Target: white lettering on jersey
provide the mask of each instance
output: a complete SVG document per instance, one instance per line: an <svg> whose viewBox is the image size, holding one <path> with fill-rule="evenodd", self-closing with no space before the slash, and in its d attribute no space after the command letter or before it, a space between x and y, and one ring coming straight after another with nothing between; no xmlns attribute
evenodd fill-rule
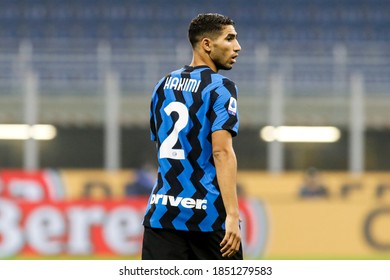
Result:
<svg viewBox="0 0 390 280"><path fill-rule="evenodd" d="M193 92L197 92L198 89L201 81L199 80L186 78L170 77L168 78L167 78L164 85L164 89L169 89L185 91Z"/></svg>
<svg viewBox="0 0 390 280"><path fill-rule="evenodd" d="M171 195L153 194L151 198L150 204L156 204L169 205L174 207L178 207L180 205L185 208L187 208L192 209L192 208L204 210L207 209L207 200L187 198L170 196Z"/></svg>

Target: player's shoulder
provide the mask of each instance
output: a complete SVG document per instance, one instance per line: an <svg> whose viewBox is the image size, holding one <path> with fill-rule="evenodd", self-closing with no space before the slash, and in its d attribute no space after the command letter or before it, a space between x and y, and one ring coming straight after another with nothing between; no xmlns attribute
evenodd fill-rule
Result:
<svg viewBox="0 0 390 280"><path fill-rule="evenodd" d="M216 90L220 89L223 91L227 91L231 93L229 94L233 94L236 95L237 91L237 87L234 81L227 77L221 74L218 73L217 72L213 78L212 86L211 87Z"/></svg>
<svg viewBox="0 0 390 280"><path fill-rule="evenodd" d="M235 82L229 78L217 72L213 72L212 77L212 82L215 86L219 87L226 86L235 86Z"/></svg>

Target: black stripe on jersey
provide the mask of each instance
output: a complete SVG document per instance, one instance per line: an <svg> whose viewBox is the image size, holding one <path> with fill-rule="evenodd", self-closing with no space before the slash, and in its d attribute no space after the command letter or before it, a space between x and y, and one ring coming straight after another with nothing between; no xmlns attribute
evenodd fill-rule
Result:
<svg viewBox="0 0 390 280"><path fill-rule="evenodd" d="M151 131L155 138L157 138L157 133L155 121L154 114L151 114L150 117L150 127ZM150 105L150 109L152 112L153 108L153 100Z"/></svg>
<svg viewBox="0 0 390 280"><path fill-rule="evenodd" d="M184 167L180 161L171 159L166 159L170 162L171 167L166 174L165 178L168 182L169 186L174 186L166 192L166 195L170 195L176 197L182 192L183 188L180 182L177 178L181 173L184 169ZM180 208L171 207L171 209L164 214L159 221L162 224L163 228L174 228L172 223L175 218L180 214ZM186 104L186 102L182 92L183 91L173 90L175 96L175 100L184 104ZM177 112L172 112L171 116L173 123L172 128L167 132L168 136L172 131L179 116ZM177 141L173 147L173 148L178 149L182 148L180 141Z"/></svg>
<svg viewBox="0 0 390 280"><path fill-rule="evenodd" d="M214 72L210 69L209 68L205 68L205 70L204 70L200 73L201 77L201 81L202 81L198 89L199 94L200 93L203 92L204 88L210 84L212 83L212 77L211 77Z"/></svg>
<svg viewBox="0 0 390 280"><path fill-rule="evenodd" d="M174 186L169 189L165 194L176 197L182 192L183 188L180 182L177 178L182 172L184 168L182 164L179 160L167 159L170 163L171 167L167 173L166 172L165 178L167 181L169 186ZM169 211L168 211L161 217L159 221L164 228L174 228L172 223L175 218L180 214L180 207L171 207Z"/></svg>
<svg viewBox="0 0 390 280"><path fill-rule="evenodd" d="M223 82L224 87L229 91L233 98L237 99L237 93L236 88L234 82L233 82L230 80L226 78L222 80Z"/></svg>
<svg viewBox="0 0 390 280"><path fill-rule="evenodd" d="M193 102L189 110L189 116L192 122L193 126L187 135L187 138L190 143L192 143L192 148L188 155L189 160L193 163L193 167L194 171L191 175L190 180L196 189L196 192L192 196L193 199L203 199L206 194L200 190L204 190L204 186L200 182L205 173L201 166L200 167L197 161L201 155L202 151L201 141L198 137L200 133L198 132L201 130L202 126L196 114L202 106L204 104L201 93L205 86L211 82L211 79L209 71L201 71L201 78L205 83L202 82L198 91L192 93ZM199 225L202 220L207 216L205 211L198 211L197 215L194 215L185 223L189 230L200 230Z"/></svg>
<svg viewBox="0 0 390 280"><path fill-rule="evenodd" d="M156 135L158 143L158 147L159 147L161 143L160 142L159 137L157 137L157 133L159 130L162 123L162 118L160 110L166 98L165 95L163 88L165 81L161 83L161 84L158 88L156 92L156 93L158 96L158 101L156 105L156 110L155 108L154 112L156 115Z"/></svg>
<svg viewBox="0 0 390 280"><path fill-rule="evenodd" d="M213 111L213 107L219 95L215 90L211 90L213 91L210 91L210 105L208 113L207 113L210 123L214 123L214 122L217 117L217 116L214 110Z"/></svg>
<svg viewBox="0 0 390 280"><path fill-rule="evenodd" d="M229 131L233 137L237 135L237 134L233 129L235 125L237 122L237 117L235 116L230 116L229 118L222 126L223 129ZM228 109L229 103L228 101L225 105L226 109L227 107Z"/></svg>
<svg viewBox="0 0 390 280"><path fill-rule="evenodd" d="M213 123L215 120L217 116L214 110L213 109L214 104L216 101L219 95L218 94L215 90L211 90L213 91L210 91L210 106L208 111L206 115L210 122L211 123ZM215 166L213 157L211 154L209 161L211 164ZM208 136L208 139L211 144L212 142L212 136L211 132Z"/></svg>

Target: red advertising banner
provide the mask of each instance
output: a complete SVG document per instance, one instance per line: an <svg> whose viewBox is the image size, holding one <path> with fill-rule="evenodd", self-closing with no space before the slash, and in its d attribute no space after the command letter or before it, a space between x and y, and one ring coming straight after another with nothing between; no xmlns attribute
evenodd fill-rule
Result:
<svg viewBox="0 0 390 280"><path fill-rule="evenodd" d="M36 202L44 200L64 200L64 190L60 176L60 173L52 170L27 171L17 170L0 170L0 197L10 198L17 201L25 201Z"/></svg>
<svg viewBox="0 0 390 280"><path fill-rule="evenodd" d="M33 203L29 202L18 202L8 199L0 199L0 258L8 257L16 255L30 256L35 255L52 256L58 255L81 256L113 256L117 255L137 257L140 253L143 230L142 222L147 199L146 197L136 197L117 201L105 201L101 202L91 201L66 201L57 202L45 201ZM263 247L264 242L259 236L260 227L256 222L257 218L256 210L259 210L258 205L250 201L240 201L242 213L244 240L248 248L248 253L259 254Z"/></svg>
<svg viewBox="0 0 390 280"><path fill-rule="evenodd" d="M129 258L138 258L140 254L143 230L142 222L147 202L148 196L130 196L122 198L93 200L83 199L66 199L60 187L62 183L60 173L50 174L46 171L27 173L20 171L2 171L0 175L0 258L6 258L14 256L35 257L67 256L102 257L129 256ZM243 241L247 254L257 256L263 251L265 242L265 235L260 235L260 229L264 233L265 221L265 213L261 203L255 200L241 199L240 204L242 223Z"/></svg>
<svg viewBox="0 0 390 280"><path fill-rule="evenodd" d="M17 202L7 199L0 200L0 243L0 258L19 254L26 255L82 255L86 256L93 255L109 256L116 255L139 255L142 232L142 220L147 199L143 197L118 201L96 202L90 201L56 202L43 202L35 203Z"/></svg>

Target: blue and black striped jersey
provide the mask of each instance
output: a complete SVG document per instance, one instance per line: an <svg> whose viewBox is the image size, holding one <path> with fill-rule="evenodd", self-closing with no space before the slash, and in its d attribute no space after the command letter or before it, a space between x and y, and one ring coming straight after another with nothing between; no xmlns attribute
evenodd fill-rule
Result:
<svg viewBox="0 0 390 280"><path fill-rule="evenodd" d="M237 87L232 81L204 66L193 67L185 66L160 80L155 89L152 97L150 115L151 139L157 143L159 169L156 184L149 199L143 223L147 227L197 231L215 231L224 229L226 215L217 180L215 167L212 155L211 133L218 130L228 130L234 136L238 133L239 119L237 105Z"/></svg>

